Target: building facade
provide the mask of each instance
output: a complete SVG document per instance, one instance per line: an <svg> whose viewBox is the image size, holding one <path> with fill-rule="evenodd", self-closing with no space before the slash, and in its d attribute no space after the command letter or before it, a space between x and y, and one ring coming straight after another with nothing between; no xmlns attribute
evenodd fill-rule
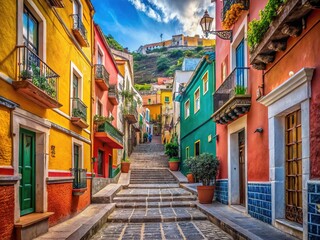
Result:
<svg viewBox="0 0 320 240"><path fill-rule="evenodd" d="M95 46L94 59L94 85L93 117L94 122L93 129L94 134L93 151L93 169L95 174L95 178L93 178L93 193L98 191L109 183L115 177L120 173L120 168L117 162L117 155L114 156L114 152L123 148L123 133L117 128L119 96L118 90L118 77L119 71L116 63L102 31L99 26L95 24L94 27Z"/></svg>
<svg viewBox="0 0 320 240"><path fill-rule="evenodd" d="M167 88L165 89L161 89L160 92L160 98L162 107L161 108L161 139L162 143L166 143L170 142L172 137L173 123L173 105L172 92L172 88Z"/></svg>
<svg viewBox="0 0 320 240"><path fill-rule="evenodd" d="M5 211L0 217L6 222L0 226L0 239L6 239L19 238L24 226L21 222L27 223L28 219L32 219L29 228L36 228L45 221L52 225L69 218L90 204L91 180L91 104L92 72L91 63L93 44L93 7L89 1L56 2L36 1L27 0L0 4L3 13L0 18L3 25L0 36L1 42L7 44L1 48L0 85L1 105L0 114L2 122L0 136L5 141L1 144L0 171L0 206L6 206ZM28 237L32 238L37 237L34 230ZM40 220L33 216L41 216ZM48 229L42 228L43 232Z"/></svg>
<svg viewBox="0 0 320 240"><path fill-rule="evenodd" d="M239 1L243 6L236 21L231 23L227 13L235 2L223 6L223 2L216 1L216 15L222 13L222 19L216 19L216 29L221 29L227 22L233 34L232 40L228 41L216 38L217 89L214 94L215 104L213 119L217 124L217 155L221 160L220 177L216 190L216 198L223 203L232 205L260 220L270 224L299 238L312 239L319 237L318 226L319 213L315 210L319 197L317 190L319 174L319 167L316 146L319 140L315 133L319 129L313 116L317 116L319 102L317 96L319 81L317 70L319 66L315 53L319 45L316 35L319 31L319 1L289 1L281 3L276 16L267 26L266 32L259 41L252 38L258 35L253 28L261 23L253 19L259 19L264 13L258 15L260 11L270 7L271 1ZM295 24L300 21L306 24Z"/></svg>
<svg viewBox="0 0 320 240"><path fill-rule="evenodd" d="M216 136L215 123L212 121L211 116L213 112L213 94L215 87L215 53L207 53L200 61L192 75L179 95L178 99L180 102L180 144L181 170L184 174L188 174L188 169L183 165L184 161L190 157L193 157L205 152L216 154Z"/></svg>

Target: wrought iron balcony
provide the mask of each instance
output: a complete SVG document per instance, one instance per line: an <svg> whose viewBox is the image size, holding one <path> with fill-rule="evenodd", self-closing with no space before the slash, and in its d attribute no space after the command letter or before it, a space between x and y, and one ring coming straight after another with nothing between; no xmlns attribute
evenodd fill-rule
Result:
<svg viewBox="0 0 320 240"><path fill-rule="evenodd" d="M16 90L27 98L41 106L48 108L57 108L62 106L57 100L58 90L57 92L58 81L59 75L50 68L45 62L41 60L39 56L26 46L17 46L18 72L18 81L13 81L13 86Z"/></svg>
<svg viewBox="0 0 320 240"><path fill-rule="evenodd" d="M243 10L248 10L249 8L249 2L251 1L247 0L224 0L224 3L223 8L221 14L222 22L225 19L226 15L226 14L233 4L242 4L243 6Z"/></svg>
<svg viewBox="0 0 320 240"><path fill-rule="evenodd" d="M89 45L89 43L87 39L87 31L84 26L80 15L76 14L74 14L72 15L73 21L73 29L72 29L75 36L79 43L82 47L88 47Z"/></svg>
<svg viewBox="0 0 320 240"><path fill-rule="evenodd" d="M123 135L117 128L113 126L110 122L106 121L106 122L98 127L98 132L105 132L107 133L119 142L122 143L123 143Z"/></svg>
<svg viewBox="0 0 320 240"><path fill-rule="evenodd" d="M129 123L130 124L138 122L138 114L136 106L133 104L129 104L123 107L123 115L124 117Z"/></svg>
<svg viewBox="0 0 320 240"><path fill-rule="evenodd" d="M104 66L105 65L100 64L96 64L94 65L95 75L95 81L100 88L105 91L108 90L109 86L109 74Z"/></svg>
<svg viewBox="0 0 320 240"><path fill-rule="evenodd" d="M118 105L119 101L119 97L118 90L116 85L110 85L108 92L108 97L110 101L113 105Z"/></svg>
<svg viewBox="0 0 320 240"><path fill-rule="evenodd" d="M86 191L87 187L87 169L75 168L73 168L69 170L72 172L72 176L74 177L73 184L73 194L76 195L80 195L84 193Z"/></svg>
<svg viewBox="0 0 320 240"><path fill-rule="evenodd" d="M82 128L84 128L88 127L87 120L87 106L78 98L72 98L72 117L71 119L72 123Z"/></svg>
<svg viewBox="0 0 320 240"><path fill-rule="evenodd" d="M223 124L227 124L233 121L249 111L251 104L251 96L248 92L248 68L244 67L238 67L240 68L235 68L222 84L216 91L214 94L214 109L213 120L217 123Z"/></svg>

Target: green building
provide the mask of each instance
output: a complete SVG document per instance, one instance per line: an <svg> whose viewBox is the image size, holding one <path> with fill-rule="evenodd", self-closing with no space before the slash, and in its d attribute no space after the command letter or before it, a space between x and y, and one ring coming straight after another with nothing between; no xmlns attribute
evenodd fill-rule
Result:
<svg viewBox="0 0 320 240"><path fill-rule="evenodd" d="M213 94L215 91L215 54L211 52L205 55L201 60L190 78L179 95L177 99L180 103L180 118L181 130L180 134L181 138L180 145L180 154L182 162L181 167L181 171L185 174L187 174L188 170L183 163L189 157L195 156L205 152L216 154L216 129L215 124L212 120L211 116L213 113Z"/></svg>

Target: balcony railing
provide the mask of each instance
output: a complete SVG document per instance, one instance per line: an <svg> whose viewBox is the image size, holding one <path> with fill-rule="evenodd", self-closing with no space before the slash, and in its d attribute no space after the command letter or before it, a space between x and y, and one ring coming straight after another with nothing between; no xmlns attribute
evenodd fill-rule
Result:
<svg viewBox="0 0 320 240"><path fill-rule="evenodd" d="M123 144L123 136L121 132L110 123L107 120L106 122L98 126L98 132L105 132L109 135L115 139L120 143Z"/></svg>
<svg viewBox="0 0 320 240"><path fill-rule="evenodd" d="M18 46L18 60L19 80L27 80L31 81L33 85L37 87L43 91L49 96L57 101L57 88L59 75L50 68L45 62L41 60L39 56L26 46Z"/></svg>
<svg viewBox="0 0 320 240"><path fill-rule="evenodd" d="M248 10L249 8L249 2L251 1L247 0L224 0L224 3L223 8L221 14L222 22L225 19L227 11L230 10L231 6L234 4L242 4L244 8L242 9L244 10Z"/></svg>
<svg viewBox="0 0 320 240"><path fill-rule="evenodd" d="M94 66L95 70L95 79L98 80L104 80L103 85L106 86L106 91L109 85L109 74L104 66L105 65L99 64L97 64ZM101 85L102 87L102 84L98 85L100 86ZM105 89L104 87L101 88Z"/></svg>
<svg viewBox="0 0 320 240"><path fill-rule="evenodd" d="M87 119L87 106L78 98L72 98L72 117L80 118L84 120L86 123Z"/></svg>
<svg viewBox="0 0 320 240"><path fill-rule="evenodd" d="M123 114L126 120L127 119L129 122L130 123L136 123L138 120L138 112L136 106L133 104L129 104L123 107Z"/></svg>
<svg viewBox="0 0 320 240"><path fill-rule="evenodd" d="M118 90L116 85L110 85L108 92L108 96L113 104L117 104L119 101L119 97ZM113 98L116 101L112 101Z"/></svg>
<svg viewBox="0 0 320 240"><path fill-rule="evenodd" d="M82 189L87 188L87 169L75 168L73 168L69 170L71 171L74 178L73 183L73 189Z"/></svg>
<svg viewBox="0 0 320 240"><path fill-rule="evenodd" d="M82 46L89 46L87 38L87 30L85 28L80 15L76 14L74 14L72 15L73 21L73 28L74 34L75 34L77 39L81 45Z"/></svg>
<svg viewBox="0 0 320 240"><path fill-rule="evenodd" d="M235 68L222 84L216 91L214 94L214 112L216 112L220 108L233 97L236 95L243 95L247 94L247 90L248 68L242 67L244 68Z"/></svg>

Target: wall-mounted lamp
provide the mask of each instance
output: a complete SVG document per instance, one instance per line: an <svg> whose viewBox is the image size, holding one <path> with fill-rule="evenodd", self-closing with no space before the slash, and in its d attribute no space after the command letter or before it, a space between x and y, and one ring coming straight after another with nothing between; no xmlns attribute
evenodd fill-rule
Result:
<svg viewBox="0 0 320 240"><path fill-rule="evenodd" d="M263 128L257 128L254 132L254 133L259 132L257 133L262 133L263 132Z"/></svg>
<svg viewBox="0 0 320 240"><path fill-rule="evenodd" d="M213 22L213 18L209 16L208 11L206 10L204 15L200 21L200 24L204 33L207 38L209 34L213 34L217 36L222 39L226 40L230 40L231 43L232 41L232 30L227 30L215 31L211 30L212 22Z"/></svg>

